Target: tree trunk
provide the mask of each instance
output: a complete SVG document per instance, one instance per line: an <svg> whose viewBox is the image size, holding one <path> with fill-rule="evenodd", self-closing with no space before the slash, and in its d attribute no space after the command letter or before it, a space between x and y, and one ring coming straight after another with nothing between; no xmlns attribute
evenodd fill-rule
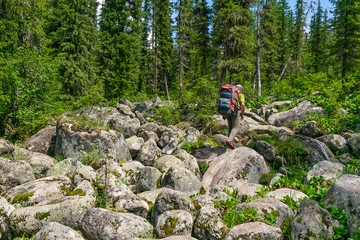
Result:
<svg viewBox="0 0 360 240"><path fill-rule="evenodd" d="M170 100L170 94L169 96L168 86L166 74L164 76L164 80L165 84L166 92L168 100L169 102Z"/></svg>
<svg viewBox="0 0 360 240"><path fill-rule="evenodd" d="M206 75L206 57L207 56L203 55L203 77L207 76Z"/></svg>
<svg viewBox="0 0 360 240"><path fill-rule="evenodd" d="M182 74L182 43L181 39L182 35L181 28L181 10L182 0L180 0L179 5L179 16L178 20L179 30L179 40L178 38L179 44L179 88L180 92L179 99L179 104L182 105L182 95L183 91Z"/></svg>
<svg viewBox="0 0 360 240"><path fill-rule="evenodd" d="M258 0L257 13L257 59L256 63L257 77L257 86L258 84L257 93L257 99L259 102L259 100L261 96L261 79L260 62L260 53L261 49L260 32L260 0Z"/></svg>

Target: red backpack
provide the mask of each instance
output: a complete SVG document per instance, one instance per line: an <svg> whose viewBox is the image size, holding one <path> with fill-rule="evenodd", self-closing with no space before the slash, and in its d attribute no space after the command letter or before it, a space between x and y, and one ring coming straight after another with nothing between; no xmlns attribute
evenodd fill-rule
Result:
<svg viewBox="0 0 360 240"><path fill-rule="evenodd" d="M220 115L231 116L235 114L238 110L236 106L237 102L238 94L238 90L235 86L231 85L226 85L222 86L219 94L220 98L218 102L218 112Z"/></svg>

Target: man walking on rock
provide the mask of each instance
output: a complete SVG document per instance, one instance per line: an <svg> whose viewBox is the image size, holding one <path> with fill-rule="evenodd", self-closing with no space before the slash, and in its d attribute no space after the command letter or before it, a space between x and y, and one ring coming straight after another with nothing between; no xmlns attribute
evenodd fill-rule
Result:
<svg viewBox="0 0 360 240"><path fill-rule="evenodd" d="M234 86L236 87L238 91L237 106L237 112L232 116L228 116L226 117L228 122L228 138L226 142L226 143L231 149L235 149L235 146L233 141L240 128L240 121L244 120L245 102L245 97L242 93L243 88L242 85L238 85ZM240 113L241 111L241 115L240 117Z"/></svg>

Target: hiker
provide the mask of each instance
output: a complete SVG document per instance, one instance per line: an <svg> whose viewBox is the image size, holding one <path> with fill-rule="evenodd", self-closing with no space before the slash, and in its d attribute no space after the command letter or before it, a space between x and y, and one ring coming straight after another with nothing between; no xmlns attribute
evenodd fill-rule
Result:
<svg viewBox="0 0 360 240"><path fill-rule="evenodd" d="M239 130L240 125L240 121L244 120L245 102L245 97L242 93L243 88L241 84L234 86L230 85L226 85L221 88L220 93L220 99L218 105L218 110L219 114L223 115L224 119L227 119L228 123L228 138L226 144L232 149L236 149L233 141L235 137Z"/></svg>

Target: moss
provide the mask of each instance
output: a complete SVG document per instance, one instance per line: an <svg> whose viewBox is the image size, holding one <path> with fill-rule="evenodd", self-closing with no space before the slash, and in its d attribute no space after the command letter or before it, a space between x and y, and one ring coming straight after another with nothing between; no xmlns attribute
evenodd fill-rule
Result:
<svg viewBox="0 0 360 240"><path fill-rule="evenodd" d="M299 223L302 221L302 217L299 217L297 220L298 224Z"/></svg>
<svg viewBox="0 0 360 240"><path fill-rule="evenodd" d="M316 238L316 234L315 233L311 231L307 231L306 235L304 236L307 238L311 238L312 237Z"/></svg>
<svg viewBox="0 0 360 240"><path fill-rule="evenodd" d="M86 192L81 189L77 189L69 193L69 196L79 195L80 196L85 196L86 194Z"/></svg>
<svg viewBox="0 0 360 240"><path fill-rule="evenodd" d="M170 236L171 235L172 235L174 227L175 227L178 221L178 219L174 218L169 218L165 223L160 229L164 231L166 235Z"/></svg>
<svg viewBox="0 0 360 240"><path fill-rule="evenodd" d="M64 195L69 195L71 192L71 190L64 185L61 185L60 188L62 193L66 194Z"/></svg>
<svg viewBox="0 0 360 240"><path fill-rule="evenodd" d="M36 213L35 215L35 219L42 220L45 218L49 217L50 216L50 212L45 212L43 213Z"/></svg>
<svg viewBox="0 0 360 240"><path fill-rule="evenodd" d="M34 195L34 192L31 192L24 194L21 192L19 193L13 198L12 203L13 204L17 203L26 202L30 197Z"/></svg>

